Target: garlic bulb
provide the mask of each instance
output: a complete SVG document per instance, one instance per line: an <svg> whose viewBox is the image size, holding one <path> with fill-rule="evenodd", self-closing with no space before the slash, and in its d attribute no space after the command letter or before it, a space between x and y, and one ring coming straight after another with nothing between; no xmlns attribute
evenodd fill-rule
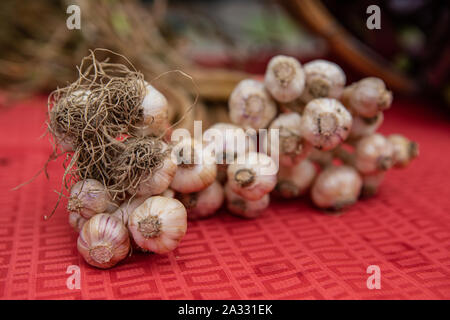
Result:
<svg viewBox="0 0 450 320"><path fill-rule="evenodd" d="M83 257L87 263L93 266L104 269L112 267L122 260L128 255L130 248L130 241L128 231L124 224L118 219L109 214L99 214L94 216L85 223L78 237L77 246L79 252Z"/></svg>
<svg viewBox="0 0 450 320"><path fill-rule="evenodd" d="M160 254L167 253L175 249L186 233L187 225L187 217L186 210L182 203L176 199L157 196L153 196L148 199L130 214L128 222L128 227L132 235L134 240L139 247L146 250Z"/></svg>
<svg viewBox="0 0 450 320"><path fill-rule="evenodd" d="M169 123L168 117L168 113L169 109L167 100L164 95L151 85L145 82L146 87L145 88L146 92L142 104L142 109L143 119L141 123L137 125L137 130L139 134L144 136L149 135L158 135L162 133L167 127Z"/></svg>
<svg viewBox="0 0 450 320"><path fill-rule="evenodd" d="M417 142L411 141L405 137L401 135L397 134L393 134L388 137L388 141L393 145L394 151L394 166L397 168L402 168L407 166L412 160L418 156L419 152L419 148Z"/></svg>
<svg viewBox="0 0 450 320"><path fill-rule="evenodd" d="M241 80L231 94L229 100L229 113L231 121L235 124L243 127L256 129L265 128L276 115L277 111L277 107L262 83L251 79Z"/></svg>
<svg viewBox="0 0 450 320"><path fill-rule="evenodd" d="M132 212L146 200L146 198L142 197L138 197L131 200L130 199L123 202L118 209L111 214L113 216L119 219L125 225L127 225L129 216Z"/></svg>
<svg viewBox="0 0 450 320"><path fill-rule="evenodd" d="M299 98L290 102L284 103L279 103L279 107L281 112L286 113L295 112L301 115L303 112L306 105L300 98Z"/></svg>
<svg viewBox="0 0 450 320"><path fill-rule="evenodd" d="M244 198L250 200L257 200L262 198L266 194L273 190L277 181L276 175L278 170L277 166L272 158L264 154L255 152L251 152L242 156L238 157L235 163L229 165L227 172L228 178L228 184L233 191Z"/></svg>
<svg viewBox="0 0 450 320"><path fill-rule="evenodd" d="M102 183L93 179L87 179L78 182L72 186L68 203L67 208L69 212L78 212L83 218L88 219L94 215L100 213L107 212L110 210L112 202L111 198Z"/></svg>
<svg viewBox="0 0 450 320"><path fill-rule="evenodd" d="M382 134L373 134L368 136L367 136L358 141L355 148L355 166L362 174L369 174L390 169L394 163L394 147Z"/></svg>
<svg viewBox="0 0 450 320"><path fill-rule="evenodd" d="M392 100L392 93L386 89L384 82L378 78L371 77L360 80L345 89L341 97L343 104L353 112L358 115L363 117L370 118L375 117L379 112L387 109L391 106Z"/></svg>
<svg viewBox="0 0 450 320"><path fill-rule="evenodd" d="M311 185L317 173L317 169L311 161L306 159L293 167L280 167L277 177L278 177L278 181L275 190L276 194L277 194L284 198L294 198L301 195L305 193L306 191Z"/></svg>
<svg viewBox="0 0 450 320"><path fill-rule="evenodd" d="M362 187L362 179L356 170L352 167L344 165L342 166L330 166L320 173L315 182L312 188L311 193L312 200L318 207L322 208L338 210L353 204L357 201Z"/></svg>
<svg viewBox="0 0 450 320"><path fill-rule="evenodd" d="M322 98L318 99L315 99L308 103L301 118L301 130L302 136L314 146L320 150L326 151L334 148L346 139L350 132L352 125L352 116L338 100L326 98Z"/></svg>
<svg viewBox="0 0 450 320"><path fill-rule="evenodd" d="M377 193L380 186L385 176L385 172L378 172L374 173L365 175L362 176L363 181L362 192L362 196L366 197L370 197L375 195Z"/></svg>
<svg viewBox="0 0 450 320"><path fill-rule="evenodd" d="M131 194L135 194L139 197L147 197L161 193L168 188L172 181L176 173L177 169L177 164L173 160L169 151L166 156L162 163L162 166L153 171L150 176L144 177L141 181L138 187L134 190L129 190ZM164 150L168 150L168 146L165 143L161 141L163 148L162 153Z"/></svg>
<svg viewBox="0 0 450 320"><path fill-rule="evenodd" d="M72 228L77 232L80 232L81 229L87 220L88 219L83 218L78 212L70 212L69 215L69 223Z"/></svg>
<svg viewBox="0 0 450 320"><path fill-rule="evenodd" d="M349 137L349 139L355 140L361 138L361 137L370 135L375 133L381 125L383 121L384 117L383 113L379 112L377 115L371 118L366 118L357 116L353 117L352 128Z"/></svg>
<svg viewBox="0 0 450 320"><path fill-rule="evenodd" d="M266 194L261 198L257 200L249 200L242 197L234 192L227 183L225 186L225 194L227 202L227 207L229 211L233 214L241 217L250 219L259 217L268 207L270 202L270 198L269 194Z"/></svg>
<svg viewBox="0 0 450 320"><path fill-rule="evenodd" d="M282 55L279 55L272 58L268 64L265 76L264 83L266 88L271 94L274 99L280 102L289 102L299 98L305 86L305 75L300 63L294 58Z"/></svg>
<svg viewBox="0 0 450 320"><path fill-rule="evenodd" d="M186 194L180 194L179 199L183 204L186 207L188 219L199 219L208 217L214 214L221 206L224 200L224 193L222 185L219 182L215 181L210 186L203 190L196 193Z"/></svg>
<svg viewBox="0 0 450 320"><path fill-rule="evenodd" d="M343 71L337 64L329 61L318 59L304 64L304 69L306 80L305 88L301 97L302 101L306 103L317 98L326 98L324 97L339 99L345 85L346 79L345 73Z"/></svg>
<svg viewBox="0 0 450 320"><path fill-rule="evenodd" d="M271 155L278 156L281 166L286 166L291 167L301 162L308 155L312 148L311 144L309 143L302 137L300 129L301 125L301 116L296 113L280 114L271 124L269 127L269 131L273 129L279 129L279 137L278 141L272 141L270 133L262 138L266 142L263 144L268 146L266 152Z"/></svg>
<svg viewBox="0 0 450 320"><path fill-rule="evenodd" d="M177 171L170 185L170 188L181 193L188 193L197 192L206 188L215 181L217 174L217 166L215 163L215 159L210 155L205 153L200 142L197 142L192 139L183 139L183 141L177 144L172 150L172 157L177 158L179 163Z"/></svg>

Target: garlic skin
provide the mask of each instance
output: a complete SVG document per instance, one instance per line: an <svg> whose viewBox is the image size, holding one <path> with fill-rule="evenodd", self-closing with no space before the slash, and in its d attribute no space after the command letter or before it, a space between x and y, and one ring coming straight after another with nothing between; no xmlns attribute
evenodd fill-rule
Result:
<svg viewBox="0 0 450 320"><path fill-rule="evenodd" d="M312 199L316 206L327 209L339 210L355 203L359 196L363 182L361 177L353 167L344 165L342 166L330 166L320 173L312 187L311 194Z"/></svg>
<svg viewBox="0 0 450 320"><path fill-rule="evenodd" d="M378 172L376 173L364 175L362 176L363 180L363 184L361 194L364 197L371 197L377 194L378 191L380 186L383 181L385 176L385 172Z"/></svg>
<svg viewBox="0 0 450 320"><path fill-rule="evenodd" d="M353 118L352 128L349 137L349 139L355 140L375 133L383 122L384 118L383 112L379 112L375 117L370 118L366 118L357 116Z"/></svg>
<svg viewBox="0 0 450 320"><path fill-rule="evenodd" d="M277 177L278 177L278 181L274 192L283 198L288 199L294 198L304 194L307 190L312 184L317 174L317 169L311 161L306 159L293 167L280 167Z"/></svg>
<svg viewBox="0 0 450 320"><path fill-rule="evenodd" d="M219 182L215 181L208 187L200 192L188 194L180 194L179 199L183 204L186 208L187 212L187 216L189 220L201 219L209 217L215 214L216 212L221 206L224 200L224 193L222 185Z"/></svg>
<svg viewBox="0 0 450 320"><path fill-rule="evenodd" d="M364 174L369 174L382 171L386 171L392 167L394 163L394 147L382 134L373 134L368 136L367 136L358 141L355 148L355 165L358 170L359 171Z"/></svg>
<svg viewBox="0 0 450 320"><path fill-rule="evenodd" d="M77 212L70 212L69 215L69 224L76 232L80 232L83 226L88 220L84 218Z"/></svg>
<svg viewBox="0 0 450 320"><path fill-rule="evenodd" d="M272 58L269 62L266 70L264 82L266 88L271 94L274 99L280 102L287 103L299 98L303 91L305 86L305 74L299 61L295 58L282 55L279 55Z"/></svg>
<svg viewBox="0 0 450 320"><path fill-rule="evenodd" d="M160 254L165 254L175 249L185 234L187 229L187 215L186 210L182 203L176 199L157 196L153 196L148 199L131 213L129 217L128 226L134 240L139 247L145 250Z"/></svg>
<svg viewBox="0 0 450 320"><path fill-rule="evenodd" d="M306 104L299 98L292 101L285 103L279 103L280 112L285 113L295 112L301 115L303 112L306 106Z"/></svg>
<svg viewBox="0 0 450 320"><path fill-rule="evenodd" d="M394 168L403 168L407 166L414 159L419 155L419 147L417 143L413 141L411 141L405 137L399 134L392 134L388 137L388 141L393 145L394 151Z"/></svg>
<svg viewBox="0 0 450 320"><path fill-rule="evenodd" d="M227 207L230 212L231 213L242 218L253 219L261 216L268 207L270 202L270 198L269 194L265 194L262 198L253 201L244 198L234 192L227 183L225 186L225 194L227 202Z"/></svg>
<svg viewBox="0 0 450 320"><path fill-rule="evenodd" d="M258 200L260 199L273 190L276 185L277 181L276 175L278 170L277 166L272 158L262 153L251 152L243 156L238 157L235 163L229 165L227 172L229 186L235 193L248 200Z"/></svg>
<svg viewBox="0 0 450 320"><path fill-rule="evenodd" d="M229 114L231 121L235 124L243 127L256 129L265 128L276 115L277 111L276 105L266 90L263 83L250 79L240 81L231 94L229 100Z"/></svg>
<svg viewBox="0 0 450 320"><path fill-rule="evenodd" d="M264 145L268 147L267 154L278 156L281 166L293 167L307 157L312 148L311 144L302 137L300 128L301 126L301 116L296 113L288 113L286 114L281 114L273 121L269 127L269 131L272 129L279 129L279 141L272 141L270 133L263 137Z"/></svg>
<svg viewBox="0 0 450 320"><path fill-rule="evenodd" d="M205 153L200 143L192 139L183 139L183 141L176 145L172 151L172 159L178 158L181 162L171 183L169 188L181 193L189 193L201 191L209 186L215 181L217 174L217 166L213 157ZM191 150L188 155L180 155L186 150ZM194 163L197 159L199 163Z"/></svg>
<svg viewBox="0 0 450 320"><path fill-rule="evenodd" d="M392 92L386 89L385 83L381 79L373 77L369 77L361 80L345 88L345 89L341 97L343 104L353 112L362 117L371 118L376 116L379 112L390 108L393 99Z"/></svg>
<svg viewBox="0 0 450 320"><path fill-rule="evenodd" d="M94 216L85 223L78 237L77 246L79 252L88 264L99 268L106 269L112 267L122 260L128 255L130 248L130 241L128 231L124 224L118 219L109 214L99 214Z"/></svg>
<svg viewBox="0 0 450 320"><path fill-rule="evenodd" d="M172 181L175 176L177 169L177 164L173 160L169 151L167 154L160 168L158 168L151 173L150 177L144 177L140 183L136 190L130 190L131 195L135 193L137 197L149 197L153 195L159 194L163 192L169 187ZM163 152L168 150L168 146L161 141L163 145Z"/></svg>
<svg viewBox="0 0 450 320"><path fill-rule="evenodd" d="M113 208L111 198L102 183L93 179L86 179L78 182L72 186L68 203L67 208L69 212L78 212L83 218L88 219L99 213L107 212Z"/></svg>
<svg viewBox="0 0 450 320"><path fill-rule="evenodd" d="M111 214L113 216L117 218L126 226L128 223L128 219L131 213L138 207L147 199L143 197L138 197L131 200L127 200L122 203L118 209Z"/></svg>
<svg viewBox="0 0 450 320"><path fill-rule="evenodd" d="M139 124L137 130L139 134L144 136L151 135L158 135L162 133L167 127L169 123L168 116L169 109L167 100L164 95L151 85L145 82L145 88L146 92L142 104L143 118L142 123Z"/></svg>
<svg viewBox="0 0 450 320"><path fill-rule="evenodd" d="M305 88L301 97L303 102L307 103L314 99L327 97L337 99L340 97L346 82L346 76L342 69L336 64L329 61L318 59L304 64L304 69L306 80Z"/></svg>
<svg viewBox="0 0 450 320"><path fill-rule="evenodd" d="M322 98L318 99L314 99L307 104L301 119L301 130L302 136L314 146L320 150L325 151L333 149L342 142L346 140L352 127L352 116L338 100L326 98Z"/></svg>

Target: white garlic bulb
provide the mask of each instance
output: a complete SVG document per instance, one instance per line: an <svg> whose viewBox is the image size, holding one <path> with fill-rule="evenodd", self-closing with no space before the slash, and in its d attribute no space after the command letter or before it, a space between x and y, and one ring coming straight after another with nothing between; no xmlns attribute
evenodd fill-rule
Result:
<svg viewBox="0 0 450 320"><path fill-rule="evenodd" d="M358 117L360 116L353 117L352 128L350 133L349 138L353 140L361 138L361 137L370 135L376 132L383 122L384 116L382 112L380 112L374 117L370 118Z"/></svg>
<svg viewBox="0 0 450 320"><path fill-rule="evenodd" d="M375 195L378 191L381 184L384 179L385 175L385 172L378 172L374 173L365 175L362 176L363 180L362 193L361 191L362 196L366 197L370 197Z"/></svg>
<svg viewBox="0 0 450 320"><path fill-rule="evenodd" d="M135 198L126 200L120 205L118 209L111 214L112 215L120 220L125 225L127 225L129 216L132 212L146 200L146 198L142 197L137 197Z"/></svg>
<svg viewBox="0 0 450 320"><path fill-rule="evenodd" d="M83 217L87 219L91 218L95 214L106 212L112 208L112 200L103 184L96 180L92 179L86 179L78 182L72 186L68 203L67 208L69 212L77 212Z"/></svg>
<svg viewBox="0 0 450 320"><path fill-rule="evenodd" d="M240 217L251 219L256 218L263 214L268 207L270 202L270 198L269 194L266 194L261 198L257 200L249 200L242 197L234 192L227 183L225 186L225 192L227 203L227 207L230 212L231 213Z"/></svg>
<svg viewBox="0 0 450 320"><path fill-rule="evenodd" d="M388 141L393 145L394 151L394 166L397 168L403 168L407 166L412 160L418 156L419 152L419 148L417 142L411 141L405 137L399 134L393 134L388 137Z"/></svg>
<svg viewBox="0 0 450 320"><path fill-rule="evenodd" d="M138 187L134 190L129 190L130 194L135 194L139 197L147 197L161 193L169 187L172 181L175 176L177 169L177 164L173 160L170 151L165 143L161 141L162 146L162 152L167 152L161 166L152 171L149 176L143 177Z"/></svg>
<svg viewBox="0 0 450 320"><path fill-rule="evenodd" d="M274 191L279 195L284 198L294 198L299 196L305 193L312 183L317 174L317 169L311 161L306 159L293 167L285 167L281 166L277 176L278 180L276 187Z"/></svg>
<svg viewBox="0 0 450 320"><path fill-rule="evenodd" d="M319 99L314 99L307 104L301 119L301 130L302 136L314 146L320 150L326 151L334 148L341 143L346 140L350 132L352 125L352 116L338 100L326 98L321 98Z"/></svg>
<svg viewBox="0 0 450 320"><path fill-rule="evenodd" d="M394 147L382 134L373 134L368 136L367 136L358 141L355 148L355 166L362 174L369 174L390 169L394 163Z"/></svg>
<svg viewBox="0 0 450 320"><path fill-rule="evenodd" d="M168 117L168 113L169 109L167 100L164 95L151 85L145 82L145 96L142 103L142 107L143 119L141 123L137 125L137 130L139 134L144 136L149 135L158 135L162 133L167 127L169 122Z"/></svg>
<svg viewBox="0 0 450 320"><path fill-rule="evenodd" d="M180 194L179 199L183 204L186 208L187 212L187 217L192 220L205 218L210 216L214 214L221 206L224 200L224 193L222 185L219 182L215 181L210 186L203 190L195 193L187 194Z"/></svg>
<svg viewBox="0 0 450 320"><path fill-rule="evenodd" d="M381 111L388 109L391 105L393 97L392 96L392 92L386 89L384 82L379 78L369 77L370 78L365 78L355 83L348 87L346 87L341 97L341 99L345 106L357 115L368 118L374 117Z"/></svg>
<svg viewBox="0 0 450 320"><path fill-rule="evenodd" d="M256 129L265 128L276 115L277 111L277 107L261 82L250 79L240 81L231 94L229 100L229 113L231 121L235 124L243 127Z"/></svg>
<svg viewBox="0 0 450 320"><path fill-rule="evenodd" d="M311 196L314 203L321 208L339 210L355 203L359 196L362 186L362 179L358 173L353 167L343 165L341 166L330 166L320 173L313 185L311 192Z"/></svg>
<svg viewBox="0 0 450 320"><path fill-rule="evenodd" d="M296 113L287 113L285 114L281 114L269 125L269 134L263 137L265 147L267 147L266 153L272 156L279 156L279 161L281 166L285 166L292 167L299 163L306 158L312 148L311 144L303 138L300 130L301 124L301 116ZM279 130L279 137L278 141L273 141L270 134L270 130L277 129Z"/></svg>
<svg viewBox="0 0 450 320"><path fill-rule="evenodd" d="M282 55L279 55L274 57L269 61L265 75L264 83L266 88L271 94L274 99L280 102L289 102L299 98L302 93L305 86L305 74L299 61L295 58Z"/></svg>
<svg viewBox="0 0 450 320"><path fill-rule="evenodd" d="M88 264L103 269L112 267L122 260L128 255L130 248L130 241L128 231L124 224L118 219L109 214L99 214L94 216L85 223L78 237L77 246L79 252Z"/></svg>
<svg viewBox="0 0 450 320"><path fill-rule="evenodd" d="M317 98L325 98L325 97L337 99L339 98L345 85L346 79L345 73L343 71L337 64L329 61L318 59L304 64L304 69L306 80L305 88L301 97L302 101L306 103Z"/></svg>
<svg viewBox="0 0 450 320"><path fill-rule="evenodd" d="M186 233L187 225L187 215L186 210L182 203L176 199L157 196L153 196L148 199L131 213L128 222L128 227L136 244L141 248L155 253L162 254L167 253L175 249Z"/></svg>
<svg viewBox="0 0 450 320"><path fill-rule="evenodd" d="M205 153L201 143L191 139L184 139L172 149L172 157L178 159L179 165L176 173L170 185L170 188L181 193L188 193L197 192L206 188L215 181L217 174L217 166L213 157L209 154Z"/></svg>
<svg viewBox="0 0 450 320"><path fill-rule="evenodd" d="M83 218L78 212L70 212L69 215L69 223L72 228L77 232L81 232L80 231L87 219Z"/></svg>
<svg viewBox="0 0 450 320"><path fill-rule="evenodd" d="M257 200L262 198L266 194L273 190L277 181L276 175L278 170L276 163L268 156L262 153L251 152L237 158L235 163L229 165L227 172L228 178L228 183L230 187L234 192L248 200Z"/></svg>

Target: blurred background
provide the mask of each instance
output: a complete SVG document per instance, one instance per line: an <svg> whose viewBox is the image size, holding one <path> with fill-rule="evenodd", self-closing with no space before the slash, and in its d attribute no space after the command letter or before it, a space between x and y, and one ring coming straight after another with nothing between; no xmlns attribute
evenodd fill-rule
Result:
<svg viewBox="0 0 450 320"><path fill-rule="evenodd" d="M194 118L206 118L212 122L224 120L226 100L237 82L250 75L263 73L267 62L274 55L281 53L297 57L302 63L319 58L331 60L341 65L347 74L348 83L370 75L382 78L396 95L415 97L420 96L433 101L433 108L450 105L450 6L447 0L352 0L348 1L328 0L134 0L124 1L116 0L24 1L2 0L0 4L0 87L2 99L13 99L32 94L44 94L77 78L76 67L89 49L106 48L124 55L150 80L162 75L155 84L167 97L174 109L171 117L174 121L191 105L196 94L200 93L200 101L193 114L185 120L186 124ZM77 4L81 10L81 29L69 30L66 26L67 6ZM381 29L369 30L365 24L369 16L365 9L374 3L381 8ZM165 74L166 70L182 70L194 78L197 88L187 78L175 73Z"/></svg>

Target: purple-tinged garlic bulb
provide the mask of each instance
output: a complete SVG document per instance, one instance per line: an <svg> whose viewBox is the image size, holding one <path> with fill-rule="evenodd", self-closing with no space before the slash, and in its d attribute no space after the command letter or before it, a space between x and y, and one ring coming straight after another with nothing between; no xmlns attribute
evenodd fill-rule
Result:
<svg viewBox="0 0 450 320"><path fill-rule="evenodd" d="M187 215L186 210L182 203L177 199L154 196L145 201L130 214L128 221L128 227L132 235L134 241L141 249L160 254L165 254L175 249L185 234L187 229Z"/></svg>
<svg viewBox="0 0 450 320"><path fill-rule="evenodd" d="M73 185L70 192L70 196L67 207L68 211L79 213L83 218L88 219L99 213L109 212L112 208L112 201L110 196L103 184L96 180L92 179L85 179L87 180L82 180Z"/></svg>
<svg viewBox="0 0 450 320"><path fill-rule="evenodd" d="M72 228L77 232L80 232L81 229L87 220L88 219L83 218L78 212L70 212L69 215L69 223Z"/></svg>
<svg viewBox="0 0 450 320"><path fill-rule="evenodd" d="M250 79L240 81L229 97L229 113L231 121L237 125L246 128L252 128L256 130L262 128L266 128L272 119L276 116L277 110L276 105L262 83L258 81Z"/></svg>
<svg viewBox="0 0 450 320"><path fill-rule="evenodd" d="M360 194L362 186L362 178L354 168L349 166L344 165L342 166L331 166L322 171L316 179L311 191L311 197L316 206L326 209L339 210L354 204L357 200Z"/></svg>
<svg viewBox="0 0 450 320"><path fill-rule="evenodd" d="M215 181L210 186L203 190L195 193L185 194L180 194L178 199L181 201L186 208L187 212L187 216L189 220L201 219L209 217L215 214L222 204L224 200L224 193L222 185L219 182Z"/></svg>
<svg viewBox="0 0 450 320"><path fill-rule="evenodd" d="M314 99L321 98L330 98L339 99L345 85L346 79L345 73L343 71L338 65L332 62L318 59L304 64L304 70L306 77L306 81L305 88L301 97L303 102L307 103Z"/></svg>
<svg viewBox="0 0 450 320"><path fill-rule="evenodd" d="M77 245L78 250L88 264L99 268L106 269L112 267L122 260L127 257L130 249L130 241L128 231L124 224L118 219L109 214L99 214L94 216L85 223L82 228L78 238Z"/></svg>
<svg viewBox="0 0 450 320"><path fill-rule="evenodd" d="M119 219L125 225L129 224L128 223L128 219L131 213L138 207L147 199L143 197L137 197L135 198L126 200L120 205L118 209L111 214L113 216Z"/></svg>
<svg viewBox="0 0 450 320"><path fill-rule="evenodd" d="M317 168L310 160L306 159L293 167L285 167L281 166L278 175L278 181L274 191L278 195L287 199L294 198L304 194L312 184L317 174Z"/></svg>
<svg viewBox="0 0 450 320"><path fill-rule="evenodd" d="M260 199L265 195L272 191L276 185L277 179L276 175L278 170L276 163L274 162L272 158L262 153L251 152L237 158L235 163L229 165L227 172L229 187L236 193L242 197L249 200L256 200Z"/></svg>
<svg viewBox="0 0 450 320"><path fill-rule="evenodd" d="M371 118L376 116L380 112L390 108L393 99L391 91L387 90L385 84L381 79L373 77L367 77L345 88L345 89L341 97L342 103L354 113L362 117Z"/></svg>
<svg viewBox="0 0 450 320"><path fill-rule="evenodd" d="M355 167L363 174L369 174L382 171L386 171L392 167L394 163L394 147L382 134L373 134L362 138L362 139L357 142L355 149Z"/></svg>
<svg viewBox="0 0 450 320"><path fill-rule="evenodd" d="M142 116L143 114L142 122L138 124L136 130L138 135L146 136L149 135L159 135L167 128L169 123L168 116L169 109L167 100L164 95L151 85L145 82L145 95L142 104Z"/></svg>
<svg viewBox="0 0 450 320"><path fill-rule="evenodd" d="M326 98L321 98L310 101L307 105L301 119L301 130L302 136L314 146L320 150L326 151L334 148L347 139L352 126L352 116L338 100Z"/></svg>
<svg viewBox="0 0 450 320"><path fill-rule="evenodd" d="M300 97L305 87L305 74L299 61L294 58L282 55L279 55L274 57L269 61L265 75L264 83L266 88L271 94L274 99L280 102L285 103L290 102Z"/></svg>
<svg viewBox="0 0 450 320"><path fill-rule="evenodd" d="M419 147L417 143L401 135L397 134L393 134L388 137L388 141L393 145L394 151L394 167L399 168L403 168L407 166L414 159L419 155Z"/></svg>

